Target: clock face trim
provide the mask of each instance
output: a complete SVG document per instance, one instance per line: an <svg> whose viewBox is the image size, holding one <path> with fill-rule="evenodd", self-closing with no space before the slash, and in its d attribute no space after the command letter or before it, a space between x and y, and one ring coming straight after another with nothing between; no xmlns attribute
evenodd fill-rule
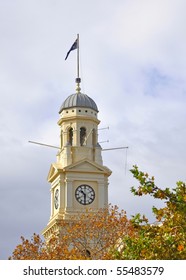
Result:
<svg viewBox="0 0 186 280"><path fill-rule="evenodd" d="M59 205L59 189L56 189L54 196L54 204L56 211L58 209Z"/></svg>
<svg viewBox="0 0 186 280"><path fill-rule="evenodd" d="M91 204L94 201L95 197L95 193L94 189L90 186L86 184L81 184L83 185L78 186L75 191L75 197L78 202L83 205L87 205Z"/></svg>

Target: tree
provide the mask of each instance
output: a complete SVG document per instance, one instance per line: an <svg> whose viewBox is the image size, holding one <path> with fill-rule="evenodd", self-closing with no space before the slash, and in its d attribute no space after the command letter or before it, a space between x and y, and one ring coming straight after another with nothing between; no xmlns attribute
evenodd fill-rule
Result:
<svg viewBox="0 0 186 280"><path fill-rule="evenodd" d="M151 259L155 260L168 259L175 260L182 259L186 259L186 184L182 182L177 182L176 188L172 189L168 188L162 189L156 186L154 177L149 177L149 175L139 170L135 165L131 171L134 177L138 180L140 184L136 190L133 186L131 190L133 194L138 196L149 195L157 199L164 200L165 204L165 207L158 209L155 207L151 208L156 218L156 222L154 224L150 224L145 216L138 214L132 218L133 226L137 229L137 235L127 236L123 238L122 249L119 251L115 249L115 257L118 259Z"/></svg>
<svg viewBox="0 0 186 280"><path fill-rule="evenodd" d="M39 235L34 234L30 241L21 236L22 243L16 247L10 259L15 260L24 260L28 259L33 260L47 260L63 259L67 260L84 259L111 259L113 254L112 255L113 248L120 245L118 241L121 236L133 234L133 224L127 219L126 214L122 209L120 212L116 206L108 208L110 209L103 209L96 213L91 210L81 215L79 215L71 222L61 221L61 227L64 229L60 235L54 235L47 244L43 241Z"/></svg>

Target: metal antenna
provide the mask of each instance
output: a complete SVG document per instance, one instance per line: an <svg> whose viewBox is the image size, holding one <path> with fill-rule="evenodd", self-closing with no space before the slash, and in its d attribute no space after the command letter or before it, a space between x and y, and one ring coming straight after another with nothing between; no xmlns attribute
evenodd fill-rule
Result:
<svg viewBox="0 0 186 280"><path fill-rule="evenodd" d="M59 147L55 146L43 143L32 141L27 141L30 143L44 146L57 149L62 149Z"/></svg>
<svg viewBox="0 0 186 280"><path fill-rule="evenodd" d="M57 146L51 145L44 143L33 141L27 141L30 143L44 146L57 149L61 149L61 148ZM115 147L117 148L112 148L102 149L102 151L116 150L121 149L127 149L130 147ZM109 142L109 140L100 142L99 143Z"/></svg>
<svg viewBox="0 0 186 280"><path fill-rule="evenodd" d="M108 127L98 128L98 130L102 130L109 129L109 125Z"/></svg>
<svg viewBox="0 0 186 280"><path fill-rule="evenodd" d="M114 148L102 149L102 151L116 150L119 149L128 149L130 147L118 147Z"/></svg>
<svg viewBox="0 0 186 280"><path fill-rule="evenodd" d="M110 140L106 140L104 141L99 141L99 145L101 143L108 143L109 141Z"/></svg>

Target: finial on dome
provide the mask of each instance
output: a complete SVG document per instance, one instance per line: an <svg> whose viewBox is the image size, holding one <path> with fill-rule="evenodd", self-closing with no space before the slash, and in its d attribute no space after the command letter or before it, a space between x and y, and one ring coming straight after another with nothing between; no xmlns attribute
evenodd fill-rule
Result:
<svg viewBox="0 0 186 280"><path fill-rule="evenodd" d="M77 93L81 93L80 82L81 84L81 78L77 77L79 78L76 78L76 86L77 84L76 91Z"/></svg>

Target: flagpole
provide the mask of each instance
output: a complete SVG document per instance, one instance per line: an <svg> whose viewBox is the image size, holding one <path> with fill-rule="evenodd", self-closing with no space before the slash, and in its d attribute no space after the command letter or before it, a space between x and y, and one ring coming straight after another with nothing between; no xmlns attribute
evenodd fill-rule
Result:
<svg viewBox="0 0 186 280"><path fill-rule="evenodd" d="M77 78L79 78L79 34L77 34Z"/></svg>
<svg viewBox="0 0 186 280"><path fill-rule="evenodd" d="M80 80L79 67L79 34L77 34L77 76L76 80L77 88L76 89L77 93L80 93L81 89L80 86L81 78Z"/></svg>

